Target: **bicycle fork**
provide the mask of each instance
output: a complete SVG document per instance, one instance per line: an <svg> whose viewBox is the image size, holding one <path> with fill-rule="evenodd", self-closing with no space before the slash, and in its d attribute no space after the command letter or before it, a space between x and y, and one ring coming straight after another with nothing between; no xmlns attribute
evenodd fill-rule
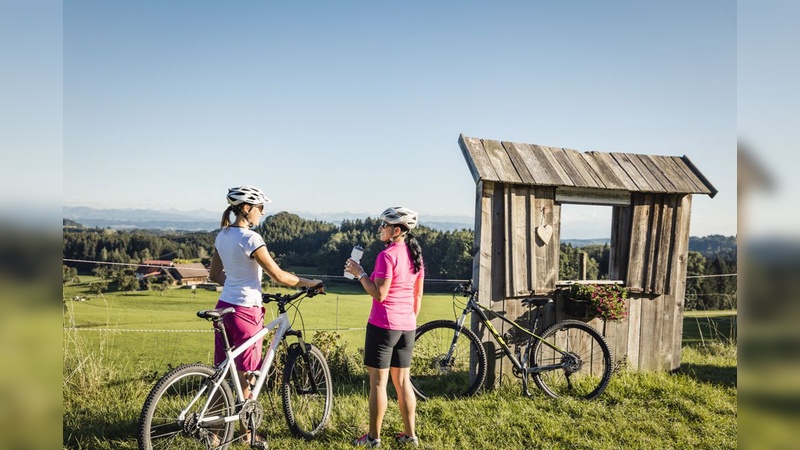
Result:
<svg viewBox="0 0 800 450"><path fill-rule="evenodd" d="M293 370L291 382L294 384L297 392L303 392L307 390L316 395L319 391L316 380L313 373L313 368L311 367L312 359L310 356L309 346L305 342L302 335L302 332L298 330L290 330L285 334L297 337L298 341L297 346L300 350L300 355L307 369L308 385L306 390L306 388L301 377L302 375Z"/></svg>

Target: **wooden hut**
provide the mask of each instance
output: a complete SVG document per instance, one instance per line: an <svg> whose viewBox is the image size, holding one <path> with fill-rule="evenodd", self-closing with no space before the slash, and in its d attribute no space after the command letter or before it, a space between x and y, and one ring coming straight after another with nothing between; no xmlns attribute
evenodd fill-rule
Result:
<svg viewBox="0 0 800 450"><path fill-rule="evenodd" d="M568 284L558 280L560 247L560 213L562 204L606 205L612 208L609 273L611 280L618 280L629 289L628 316L624 321L603 323L599 318L590 322L604 334L616 362L633 369L652 370L673 370L679 368L692 193L715 196L717 191L687 157L663 156L623 153L583 152L561 148L467 137L461 135L459 143L476 185L475 243L473 275L482 304L513 319L523 317L526 312L518 300L532 294L554 297L555 302L544 311L541 327L545 327L566 317L559 289ZM482 336L489 356L498 355L492 338L473 321L472 330ZM511 376L510 363L494 364L494 377ZM497 319L495 326L504 334L504 323ZM537 232L538 226L548 233Z"/></svg>

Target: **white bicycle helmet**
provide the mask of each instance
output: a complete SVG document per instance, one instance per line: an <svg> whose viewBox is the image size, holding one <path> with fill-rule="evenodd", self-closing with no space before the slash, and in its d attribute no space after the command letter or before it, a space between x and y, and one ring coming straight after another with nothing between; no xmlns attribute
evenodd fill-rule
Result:
<svg viewBox="0 0 800 450"><path fill-rule="evenodd" d="M236 206L245 203L253 205L258 205L268 203L272 200L268 199L263 191L257 187L251 186L246 186L228 188L227 201L232 206Z"/></svg>
<svg viewBox="0 0 800 450"><path fill-rule="evenodd" d="M414 229L418 222L418 213L405 207L389 207L380 215L380 219L392 225L403 225L410 230Z"/></svg>

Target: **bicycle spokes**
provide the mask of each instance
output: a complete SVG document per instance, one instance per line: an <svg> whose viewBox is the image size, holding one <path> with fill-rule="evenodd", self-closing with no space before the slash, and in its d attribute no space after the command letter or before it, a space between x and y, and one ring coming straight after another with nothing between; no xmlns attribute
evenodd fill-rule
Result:
<svg viewBox="0 0 800 450"><path fill-rule="evenodd" d="M588 399L594 398L604 391L611 377L611 357L610 352L603 338L594 329L582 322L569 320L557 323L543 333L543 342L536 342L531 360L536 370L533 375L534 381L545 393L553 397L565 396Z"/></svg>

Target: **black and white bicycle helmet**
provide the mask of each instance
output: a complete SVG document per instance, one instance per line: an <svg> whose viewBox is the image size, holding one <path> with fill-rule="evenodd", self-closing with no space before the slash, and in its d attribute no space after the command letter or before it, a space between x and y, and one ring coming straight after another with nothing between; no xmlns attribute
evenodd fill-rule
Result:
<svg viewBox="0 0 800 450"><path fill-rule="evenodd" d="M414 229L418 222L418 213L405 207L389 207L380 215L380 219L392 225L403 225L410 230Z"/></svg>
<svg viewBox="0 0 800 450"><path fill-rule="evenodd" d="M269 203L271 200L267 198L263 191L256 186L246 186L234 187L228 189L227 200L231 206L237 206L244 203L254 205Z"/></svg>

